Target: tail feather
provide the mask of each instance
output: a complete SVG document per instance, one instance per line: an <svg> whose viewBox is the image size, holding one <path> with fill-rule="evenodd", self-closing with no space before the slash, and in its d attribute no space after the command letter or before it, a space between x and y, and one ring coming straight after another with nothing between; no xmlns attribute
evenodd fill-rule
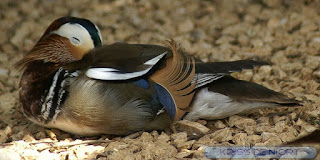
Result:
<svg viewBox="0 0 320 160"><path fill-rule="evenodd" d="M223 76L225 77L219 79L205 86L211 91L220 93L229 97L235 101L244 101L259 102L272 103L287 106L301 106L300 102L296 100L288 98L288 97L278 92L276 92L260 85L250 82L239 80L234 78L230 76Z"/></svg>
<svg viewBox="0 0 320 160"><path fill-rule="evenodd" d="M251 60L238 60L240 61L221 62L206 62L208 63L198 62L196 64L196 73L202 73L221 74L229 74L233 72L239 72L245 69L252 69L255 67L266 65L268 65L268 63Z"/></svg>
<svg viewBox="0 0 320 160"><path fill-rule="evenodd" d="M196 63L196 68L195 79L197 79L197 83L195 88L199 88L214 81L219 79L226 75L228 75L233 72L239 72L245 69L253 69L254 67L263 66L261 65L266 65L269 63L255 61L251 60L244 60L225 62L210 62L206 63L202 62L198 59Z"/></svg>

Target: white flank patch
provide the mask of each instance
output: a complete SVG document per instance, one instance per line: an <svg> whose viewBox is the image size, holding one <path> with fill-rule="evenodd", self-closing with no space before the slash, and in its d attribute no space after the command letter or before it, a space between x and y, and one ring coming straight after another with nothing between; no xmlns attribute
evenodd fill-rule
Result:
<svg viewBox="0 0 320 160"><path fill-rule="evenodd" d="M157 63L165 56L167 52L164 52L158 56L151 59L145 62L144 65L148 65L149 67L141 71L136 72L124 73L117 69L113 68L92 68L87 70L86 72L86 76L90 78L102 80L126 80L138 77L143 75L149 72L153 66Z"/></svg>
<svg viewBox="0 0 320 160"><path fill-rule="evenodd" d="M229 97L219 93L209 91L208 88L204 88L202 89L196 93L196 96L194 101L191 107L191 111L186 115L185 119L193 121L200 119L205 119L210 120L226 118L226 117L241 113L248 112L249 112L254 109L277 106L276 104L267 103L259 102L240 102L234 101L230 98Z"/></svg>

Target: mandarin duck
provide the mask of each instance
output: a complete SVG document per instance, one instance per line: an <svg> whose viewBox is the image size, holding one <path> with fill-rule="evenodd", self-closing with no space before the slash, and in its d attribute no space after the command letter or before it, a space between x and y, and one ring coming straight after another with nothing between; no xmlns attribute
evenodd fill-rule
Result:
<svg viewBox="0 0 320 160"><path fill-rule="evenodd" d="M167 40L167 46L163 46L144 44L115 43L110 45L102 45L102 40L100 32L97 26L89 20L75 17L63 17L54 21L46 30L40 39L30 51L17 63L17 67L23 71L20 82L19 95L23 113L31 121L45 127L56 128L77 135L97 135L101 134L126 135L138 131L164 130L170 126L173 121L182 119L193 120L204 119L209 120L225 118L232 115L247 112L252 110L266 107L289 106L300 105L297 101L291 99L280 93L273 91L255 83L239 80L231 77L230 73L265 65L265 63L251 60L243 60L228 62L211 62L205 63L189 54L172 40Z"/></svg>

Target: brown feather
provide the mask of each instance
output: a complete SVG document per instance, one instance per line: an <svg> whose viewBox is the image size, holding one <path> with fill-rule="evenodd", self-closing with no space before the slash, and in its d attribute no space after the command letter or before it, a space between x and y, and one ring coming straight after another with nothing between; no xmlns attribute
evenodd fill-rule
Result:
<svg viewBox="0 0 320 160"><path fill-rule="evenodd" d="M166 58L166 66L163 68L155 72L150 78L155 82L165 88L171 95L174 101L176 109L176 113L175 118L177 120L181 118L186 111L189 106L194 94L194 91L196 83L191 83L194 77L195 73L195 62L194 58L185 53L181 48L178 48L177 44L172 40L168 41L167 40L169 48L173 51L173 57Z"/></svg>
<svg viewBox="0 0 320 160"><path fill-rule="evenodd" d="M34 46L32 50L28 52L26 56L23 59L16 63L16 67L19 69L22 69L29 65L33 62L39 61L43 61L45 63L49 62L57 64L57 66L62 65L79 60L80 60L85 53L81 48L76 47L70 43L70 42L67 38L59 36L59 35L52 34L52 35L46 37L41 41L40 41Z"/></svg>

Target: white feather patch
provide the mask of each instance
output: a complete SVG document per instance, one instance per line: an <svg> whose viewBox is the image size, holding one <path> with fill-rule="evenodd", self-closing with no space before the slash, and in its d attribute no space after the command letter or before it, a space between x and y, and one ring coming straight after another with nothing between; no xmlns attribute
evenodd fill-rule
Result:
<svg viewBox="0 0 320 160"><path fill-rule="evenodd" d="M94 48L94 43L90 35L86 28L85 28L79 24L75 23L64 23L59 29L52 32L52 33L68 38L73 45L86 47L86 48L90 49ZM76 41L75 39L76 37Z"/></svg>
<svg viewBox="0 0 320 160"><path fill-rule="evenodd" d="M132 72L124 73L121 71L117 69L113 68L92 68L87 70L86 72L86 76L90 78L102 80L125 80L135 78L143 75L149 72L153 66L157 63L165 56L167 52L164 52L158 56L151 59L145 62L144 65L150 66L145 69L137 72Z"/></svg>
<svg viewBox="0 0 320 160"><path fill-rule="evenodd" d="M43 116L44 119L48 119L48 115L49 116L52 104L52 100L54 96L56 93L54 92L55 86L56 88L58 78L63 69L64 68L59 68L57 72L55 74L53 78L53 81L51 85L48 93L41 107L41 112Z"/></svg>
<svg viewBox="0 0 320 160"><path fill-rule="evenodd" d="M236 114L251 112L253 109L257 109L277 106L276 104L260 102L249 102L251 101L243 102L233 101L231 98L225 95L215 92L209 91L207 87L206 87L197 92L195 96L195 99L191 107L191 111L186 115L185 119L193 121L200 119L212 120L225 118Z"/></svg>
<svg viewBox="0 0 320 160"><path fill-rule="evenodd" d="M192 80L191 84L192 83L196 83L195 82L197 83L195 88L199 88L214 81L219 79L223 77L225 75L221 74L214 74L200 73L196 73L196 74Z"/></svg>

